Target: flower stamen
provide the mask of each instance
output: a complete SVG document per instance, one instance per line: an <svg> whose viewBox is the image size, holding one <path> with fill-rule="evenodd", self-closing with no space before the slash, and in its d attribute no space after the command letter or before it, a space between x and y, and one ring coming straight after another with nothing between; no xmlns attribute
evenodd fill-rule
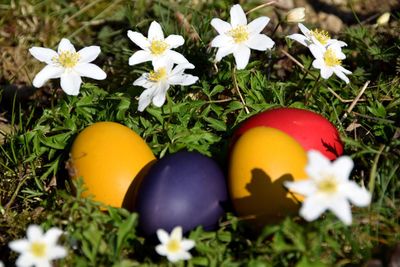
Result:
<svg viewBox="0 0 400 267"><path fill-rule="evenodd" d="M174 239L173 239L169 241L167 245L167 250L171 253L175 253L181 250L181 246L179 241Z"/></svg>
<svg viewBox="0 0 400 267"><path fill-rule="evenodd" d="M338 190L338 184L334 177L327 177L318 183L317 182L317 187L321 193L332 194L337 192Z"/></svg>
<svg viewBox="0 0 400 267"><path fill-rule="evenodd" d="M330 40L330 36L328 32L324 30L315 29L310 31L310 34L318 40L322 45L326 45L329 40Z"/></svg>
<svg viewBox="0 0 400 267"><path fill-rule="evenodd" d="M62 67L67 68L71 68L75 67L78 62L80 58L80 56L78 53L69 51L64 51L60 53L58 57L55 57L51 60L53 60L53 62L60 64Z"/></svg>
<svg viewBox="0 0 400 267"><path fill-rule="evenodd" d="M167 75L167 72L165 67L161 68L157 69L159 70L154 71L150 71L148 76L148 80L155 82L157 82L164 79Z"/></svg>
<svg viewBox="0 0 400 267"><path fill-rule="evenodd" d="M247 27L242 25L240 25L235 28L231 30L230 30L228 34L234 39L235 43L241 43L247 41L249 37L249 33Z"/></svg>
<svg viewBox="0 0 400 267"><path fill-rule="evenodd" d="M31 251L33 255L39 258L44 258L44 255L45 257L47 247L45 243L39 242L33 242L31 245Z"/></svg>
<svg viewBox="0 0 400 267"><path fill-rule="evenodd" d="M341 65L342 60L341 60L337 57L335 52L332 48L328 48L324 54L323 58L326 65L330 67L337 66L337 65Z"/></svg>
<svg viewBox="0 0 400 267"><path fill-rule="evenodd" d="M154 40L151 42L150 49L151 53L154 55L159 55L163 54L168 47L168 45L165 41L161 40Z"/></svg>

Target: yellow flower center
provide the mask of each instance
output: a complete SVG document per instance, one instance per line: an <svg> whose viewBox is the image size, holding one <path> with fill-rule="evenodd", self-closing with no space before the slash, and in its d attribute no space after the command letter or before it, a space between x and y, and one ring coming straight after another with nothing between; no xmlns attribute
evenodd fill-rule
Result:
<svg viewBox="0 0 400 267"><path fill-rule="evenodd" d="M181 246L179 241L173 239L169 241L167 245L167 250L170 252L175 253L180 251L181 250Z"/></svg>
<svg viewBox="0 0 400 267"><path fill-rule="evenodd" d="M323 193L330 194L337 192L338 188L338 184L334 177L332 177L328 176L317 184L317 187L319 191Z"/></svg>
<svg viewBox="0 0 400 267"><path fill-rule="evenodd" d="M229 31L229 35L234 39L235 43L241 43L249 39L249 34L248 30L246 26L241 25Z"/></svg>
<svg viewBox="0 0 400 267"><path fill-rule="evenodd" d="M156 82L157 82L164 79L167 75L167 72L165 67L164 67L154 71L150 71L148 79L151 81Z"/></svg>
<svg viewBox="0 0 400 267"><path fill-rule="evenodd" d="M162 40L154 40L151 42L150 49L151 53L155 55L159 55L163 54L168 47L168 44Z"/></svg>
<svg viewBox="0 0 400 267"><path fill-rule="evenodd" d="M33 255L39 258L43 258L45 256L47 247L45 243L39 242L33 242L31 245L31 251Z"/></svg>
<svg viewBox="0 0 400 267"><path fill-rule="evenodd" d="M324 57L324 61L327 66L331 67L339 65L341 65L341 60L337 58L336 54L332 48L328 48L324 54L323 59Z"/></svg>
<svg viewBox="0 0 400 267"><path fill-rule="evenodd" d="M330 40L330 36L328 32L323 30L315 29L310 31L311 35L315 37L322 45L326 45L329 40Z"/></svg>
<svg viewBox="0 0 400 267"><path fill-rule="evenodd" d="M54 62L59 63L62 67L67 68L71 68L75 66L78 63L80 56L78 53L69 51L62 51L59 56L52 59Z"/></svg>

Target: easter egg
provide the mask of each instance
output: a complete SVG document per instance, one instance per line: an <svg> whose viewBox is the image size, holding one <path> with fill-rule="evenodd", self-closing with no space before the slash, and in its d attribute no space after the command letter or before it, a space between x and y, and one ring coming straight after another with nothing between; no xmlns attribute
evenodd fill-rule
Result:
<svg viewBox="0 0 400 267"><path fill-rule="evenodd" d="M199 153L195 152L180 151L166 156L155 163L143 179L139 188L135 210L139 213L139 226L145 235L151 236L159 229L170 231L176 226L182 226L184 232L191 230L200 225L205 229L212 229L216 227L219 219L224 213L224 205L228 199L226 183L224 176L219 166L211 159Z"/></svg>
<svg viewBox="0 0 400 267"><path fill-rule="evenodd" d="M246 131L254 127L261 126L265 126L275 128L285 132L298 141L303 147L307 151L311 149L317 150L327 157L331 160L335 159L343 153L343 145L340 139L337 129L324 117L314 112L302 109L294 108L277 108L275 109L268 110L251 117L242 123L234 134L233 140L235 140Z"/></svg>
<svg viewBox="0 0 400 267"><path fill-rule="evenodd" d="M133 193L133 181L135 177L140 176L155 159L155 157L150 149L143 139L131 129L118 123L112 122L99 122L91 125L78 134L72 145L70 156L70 175L74 178L82 177L87 191L84 192L84 196L92 195L95 200L114 207L122 207L125 199L128 199L128 203L132 202L131 197L127 192Z"/></svg>
<svg viewBox="0 0 400 267"><path fill-rule="evenodd" d="M248 222L257 230L268 223L274 223L279 221L286 216L298 212L298 204L301 197L288 192L284 186L284 182L301 180L306 178L305 168L307 163L307 157L306 152L302 147L295 139L283 132L277 129L268 127L255 127L245 132L237 141L231 151L230 155L228 185L229 191L233 206L238 216Z"/></svg>

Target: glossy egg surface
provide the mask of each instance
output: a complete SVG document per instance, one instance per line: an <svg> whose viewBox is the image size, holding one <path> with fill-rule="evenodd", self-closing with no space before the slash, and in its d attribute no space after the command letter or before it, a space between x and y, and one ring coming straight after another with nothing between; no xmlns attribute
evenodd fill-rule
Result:
<svg viewBox="0 0 400 267"><path fill-rule="evenodd" d="M314 112L302 109L294 108L278 108L267 110L251 117L242 123L234 134L233 140L235 141L241 135L248 130L255 127L262 126L270 127L278 129L288 134L298 141L303 147L306 150L314 149L319 151L330 159L333 160L343 154L343 146L338 132L334 125L322 116Z"/></svg>
<svg viewBox="0 0 400 267"><path fill-rule="evenodd" d="M138 195L136 211L139 213L139 222L141 230L147 235L153 235L159 229L170 231L176 226L182 226L184 232L191 230L200 225L207 229L212 229L216 227L219 219L224 213L223 205L228 199L226 183L224 176L219 166L211 159L199 153L195 152L180 151L166 156L155 163L143 179L138 191Z"/></svg>
<svg viewBox="0 0 400 267"><path fill-rule="evenodd" d="M79 133L73 143L71 150L70 166L72 178L82 177L87 189L84 195L93 195L95 200L114 207L121 207L126 197L131 197L126 195L128 190L136 176L148 165L155 160L155 157L150 149L143 139L131 129L121 124L113 122L98 122L89 126Z"/></svg>
<svg viewBox="0 0 400 267"><path fill-rule="evenodd" d="M248 221L258 229L267 223L272 223L278 221L287 215L298 212L298 201L302 199L289 193L283 185L284 181L294 181L306 178L305 169L307 162L307 157L306 152L302 147L295 139L283 132L274 128L266 127L254 127L243 134L237 141L231 151L229 166L228 188L231 199L238 216Z"/></svg>

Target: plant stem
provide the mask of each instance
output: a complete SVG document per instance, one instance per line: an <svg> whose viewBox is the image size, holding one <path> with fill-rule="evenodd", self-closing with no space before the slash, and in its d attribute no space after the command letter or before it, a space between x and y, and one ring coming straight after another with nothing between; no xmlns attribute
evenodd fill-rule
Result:
<svg viewBox="0 0 400 267"><path fill-rule="evenodd" d="M306 105L307 103L309 98L312 94L312 93L315 89L317 86L318 85L320 84L320 79L321 75L319 73L312 89L307 93L306 94L305 96L306 100Z"/></svg>
<svg viewBox="0 0 400 267"><path fill-rule="evenodd" d="M235 90L236 90L242 103L244 106L244 108L247 114L251 113L250 112L246 105L245 101L241 93L237 82L236 71L236 67L235 65L232 71L232 76Z"/></svg>

